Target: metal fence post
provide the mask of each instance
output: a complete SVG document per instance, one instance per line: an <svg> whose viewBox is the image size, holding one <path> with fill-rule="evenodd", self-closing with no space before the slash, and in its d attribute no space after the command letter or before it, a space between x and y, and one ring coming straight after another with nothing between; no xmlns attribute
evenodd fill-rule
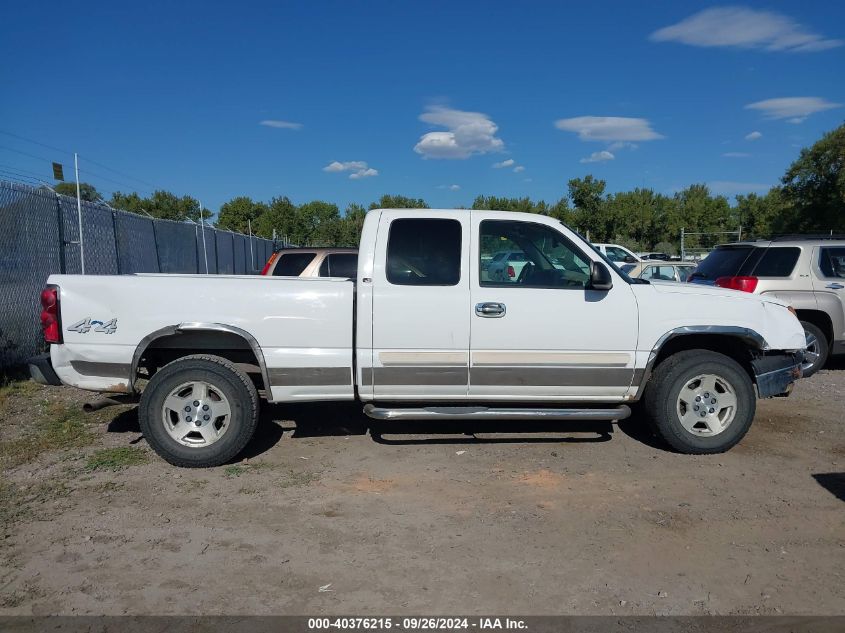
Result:
<svg viewBox="0 0 845 633"><path fill-rule="evenodd" d="M58 224L59 256L60 274L65 274L66 272L65 250L66 242L65 244L63 215L61 205L61 200L59 194L54 192L56 197L57 219Z"/></svg>

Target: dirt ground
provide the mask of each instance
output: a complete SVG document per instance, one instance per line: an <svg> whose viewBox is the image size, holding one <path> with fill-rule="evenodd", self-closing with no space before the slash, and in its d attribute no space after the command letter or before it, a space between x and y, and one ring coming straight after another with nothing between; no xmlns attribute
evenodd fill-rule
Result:
<svg viewBox="0 0 845 633"><path fill-rule="evenodd" d="M533 427L444 425L368 427L354 408L265 408L261 430L243 462L210 470L177 470L154 456L140 435L134 407L109 408L84 418L78 405L97 396L70 389L21 384L5 387L0 404L0 440L4 454L0 556L0 614L783 614L845 614L845 363L840 363L798 384L792 397L760 402L756 420L744 442L725 455L692 457L669 453L648 436L636 419L619 424Z"/></svg>

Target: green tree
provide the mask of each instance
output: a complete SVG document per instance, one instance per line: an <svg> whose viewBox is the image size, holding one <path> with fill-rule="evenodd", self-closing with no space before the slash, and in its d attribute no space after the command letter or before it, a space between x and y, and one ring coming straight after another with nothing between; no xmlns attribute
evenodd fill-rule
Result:
<svg viewBox="0 0 845 633"><path fill-rule="evenodd" d="M287 197L275 197L266 205L266 209L256 220L253 227L256 234L266 238L272 238L275 229L277 238L281 240L287 239L290 243L295 243L295 238L303 233L298 226L298 209Z"/></svg>
<svg viewBox="0 0 845 633"><path fill-rule="evenodd" d="M606 181L595 179L591 174L583 178L570 179L568 183L569 196L575 208L574 221L579 230L590 234L590 239L595 242L600 242L608 236L608 223L605 211L604 193L606 185Z"/></svg>
<svg viewBox="0 0 845 633"><path fill-rule="evenodd" d="M89 202L99 202L103 200L102 196L93 185L85 182L80 182L80 196L81 200ZM54 188L56 193L76 198L77 195L76 182L59 182Z"/></svg>
<svg viewBox="0 0 845 633"><path fill-rule="evenodd" d="M370 210L379 208L390 209L398 209L429 208L428 204L422 199L416 199L398 195L390 195L386 194L381 196L377 202L372 202L369 206Z"/></svg>
<svg viewBox="0 0 845 633"><path fill-rule="evenodd" d="M143 213L156 218L180 221L187 219L197 222L200 218L200 202L194 198L186 195L180 197L170 192L162 190L157 190L149 198L141 198L137 193L125 194L119 191L113 194L109 204L114 208L137 213ZM209 218L213 215L208 209L202 209L202 218Z"/></svg>
<svg viewBox="0 0 845 633"><path fill-rule="evenodd" d="M802 149L798 158L787 170L782 179L782 199L786 205L776 223L780 232L800 231L805 232L845 232L845 123L825 135L810 148Z"/></svg>
<svg viewBox="0 0 845 633"><path fill-rule="evenodd" d="M474 200L471 208L477 210L495 210L542 214L549 215L549 206L543 201L534 202L529 197L517 198L502 198L494 196L485 196L479 195Z"/></svg>
<svg viewBox="0 0 845 633"><path fill-rule="evenodd" d="M780 221L787 208L782 196L781 189L774 186L769 192L762 196L755 193L737 196L735 210L737 225L741 226L743 237L767 238L777 231L775 225Z"/></svg>
<svg viewBox="0 0 845 633"><path fill-rule="evenodd" d="M253 226L253 232L257 232L256 219L268 210L268 205L262 202L253 201L250 197L240 196L232 199L222 205L218 214L216 225L219 228L244 233L248 233L249 229L249 223L252 222Z"/></svg>

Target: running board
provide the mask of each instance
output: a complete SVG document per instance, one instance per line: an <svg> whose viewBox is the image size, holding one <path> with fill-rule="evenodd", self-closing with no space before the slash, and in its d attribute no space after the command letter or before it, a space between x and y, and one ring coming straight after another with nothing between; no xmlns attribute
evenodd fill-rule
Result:
<svg viewBox="0 0 845 633"><path fill-rule="evenodd" d="M366 404L363 411L368 417L379 420L423 420L446 419L499 420L518 420L529 419L552 420L623 420L631 415L630 407L623 405L612 408L503 408L475 407L471 406L463 407L386 408L377 407L371 404Z"/></svg>

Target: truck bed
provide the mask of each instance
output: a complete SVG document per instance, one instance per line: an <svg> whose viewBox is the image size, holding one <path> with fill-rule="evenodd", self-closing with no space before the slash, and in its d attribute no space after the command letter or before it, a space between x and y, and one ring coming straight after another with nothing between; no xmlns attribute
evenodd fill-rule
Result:
<svg viewBox="0 0 845 633"><path fill-rule="evenodd" d="M52 275L47 282L59 286L63 345L51 345L51 360L57 374L65 383L87 389L122 392L130 389L130 371L136 352L148 336L170 329L187 332L203 326L236 328L255 341L270 380L269 400L338 400L354 398L352 359L354 282L344 279L208 275L140 274L123 276Z"/></svg>

